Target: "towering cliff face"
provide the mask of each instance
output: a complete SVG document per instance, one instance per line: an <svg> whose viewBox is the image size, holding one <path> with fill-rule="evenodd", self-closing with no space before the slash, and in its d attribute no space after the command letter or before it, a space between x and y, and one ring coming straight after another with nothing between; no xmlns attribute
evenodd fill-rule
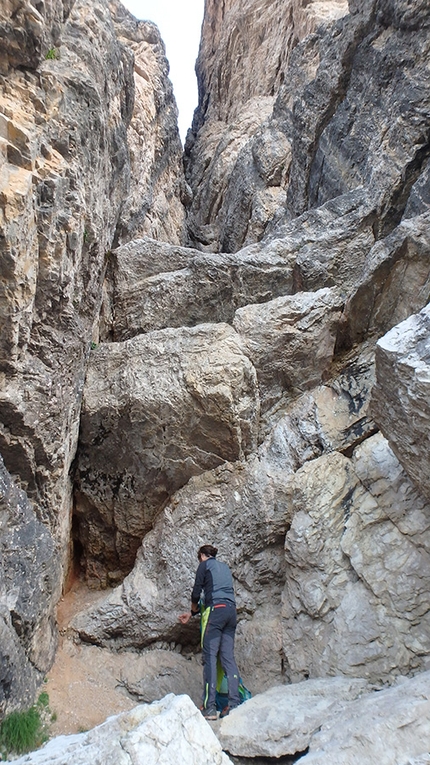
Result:
<svg viewBox="0 0 430 765"><path fill-rule="evenodd" d="M376 236L387 233L402 217L410 191L428 158L426 67L428 21L426 8L411 13L407 6L372 2L350 3L350 14L346 3L300 3L290 0L287 4L274 2L208 3L198 67L201 100L187 144L187 178L195 194L190 209L190 236L194 246L209 250L234 252L244 245L261 239L274 215L287 220L340 196L365 187L369 215L376 209Z"/></svg>
<svg viewBox="0 0 430 765"><path fill-rule="evenodd" d="M118 4L103 1L26 4L12 0L1 7L0 26L2 40L0 113L1 339L0 450L6 467L27 494L35 514L34 523L43 522L46 534L51 533L56 557L64 570L44 602L49 613L69 565L72 489L70 470L78 439L82 390L91 342L98 339L98 321L106 269L112 245L140 233L180 242L184 217L179 191L182 180L181 149L176 122L176 113L163 46L156 28L151 23L139 23ZM52 631L45 630L45 659L34 663L38 672L46 670L52 657ZM12 618L12 643L18 634L28 647L28 629L42 630L37 620L21 631ZM20 698L13 676L7 686L6 701ZM17 567L15 586L19 591L28 581ZM9 608L1 583L2 605ZM6 536L10 519L6 516Z"/></svg>
<svg viewBox="0 0 430 765"><path fill-rule="evenodd" d="M75 499L74 535L87 581L92 587L119 585L73 623L80 638L117 649L196 645L199 636L177 622L177 613L187 607L198 544L214 542L233 567L239 610L237 659L254 692L280 682L334 674L366 677L376 684L428 668L430 660L428 591L430 570L427 425L425 394L429 365L425 307L430 296L429 127L429 15L426 0L352 0L348 3L207 2L199 62L200 104L187 145L187 177L194 193L188 216L190 247L183 246L180 196L188 193L177 167L168 96L159 95L161 125L153 133L156 95L149 86L165 76L165 61L154 75L160 44L151 25L137 25L122 9L94 0L88 11L101 38L111 29L110 48L117 65L88 77L90 54L73 57L76 73L67 80L61 57L37 62L36 71L9 70L14 93L21 79L52 84L45 101L57 109L47 124L38 113L26 134L36 141L39 127L57 136L40 155L49 169L65 139L71 168L44 181L42 197L13 193L22 224L8 227L4 304L9 336L4 372L2 449L7 469L25 483L38 519L49 527L64 555L69 539L72 482ZM152 126L144 142L131 101L129 38L138 58L137 82L155 96L139 124ZM43 163L35 149L25 161L18 133L10 128L5 146L8 173L28 172L42 194L32 163ZM60 51L81 17L76 3L54 41ZM140 141L145 175L128 179L127 159ZM70 220L55 200L66 190L68 204L82 205ZM60 75L85 98L54 90ZM84 132L68 127L79 106ZM43 34L57 35L55 12ZM151 145L161 157L161 165L150 163ZM28 20L29 52L37 51ZM32 249L24 244L24 231L32 235Z"/></svg>
<svg viewBox="0 0 430 765"><path fill-rule="evenodd" d="M226 1L206 0L201 44L196 67L199 86L199 105L186 144L187 177L194 194L190 210L190 239L194 246L215 251L234 251L244 244L259 240L277 208L284 205L291 155L291 136L271 119L276 98L287 75L291 77L290 61L294 48L320 25L326 25L348 14L348 0L326 0L308 3L303 0L266 0L262 3L255 0ZM300 73L300 78L311 79L320 59L312 37L306 44L306 64ZM233 233L231 229L238 226L240 230Z"/></svg>

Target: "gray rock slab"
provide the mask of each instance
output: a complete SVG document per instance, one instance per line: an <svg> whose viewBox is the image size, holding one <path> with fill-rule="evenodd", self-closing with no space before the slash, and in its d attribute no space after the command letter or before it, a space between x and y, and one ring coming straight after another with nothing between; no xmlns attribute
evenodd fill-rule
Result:
<svg viewBox="0 0 430 765"><path fill-rule="evenodd" d="M59 737L51 741L40 750L15 760L16 765L179 765L228 765L231 761L222 751L221 746L210 727L188 696L175 696L171 694L149 705L139 705L129 712L109 718L106 722L86 733Z"/></svg>
<svg viewBox="0 0 430 765"><path fill-rule="evenodd" d="M197 251L148 239L140 239L124 245L113 252L109 261L110 285L104 311L102 339L122 341L148 331L170 327L192 326L204 322L232 322L236 309L249 303L266 302L280 295L292 293L293 287L293 257L281 242L273 242L263 248L259 246L246 248L235 254L203 254Z"/></svg>
<svg viewBox="0 0 430 765"><path fill-rule="evenodd" d="M233 325L243 341L244 349L257 371L261 403L263 411L284 397L297 395L297 392L312 388L320 383L332 360L343 300L335 290L323 289L316 292L301 292L293 296L280 297L266 303L249 305L236 311Z"/></svg>
<svg viewBox="0 0 430 765"><path fill-rule="evenodd" d="M340 712L323 723L320 731L315 734L310 743L310 752L299 761L305 765L355 765L359 762L369 765L424 765L429 762L430 740L430 671L409 679L403 678L397 686L373 693L346 705Z"/></svg>
<svg viewBox="0 0 430 765"><path fill-rule="evenodd" d="M376 349L376 384L373 391L371 407L375 419L385 435L399 460L414 482L425 496L430 499L430 305L417 314L412 316L399 324L378 341Z"/></svg>
<svg viewBox="0 0 430 765"><path fill-rule="evenodd" d="M224 749L230 754L247 757L265 756L275 758L290 754L292 755L306 750L313 736L330 715L339 713L344 703L358 697L369 690L366 680L335 677L309 680L295 684L275 687L251 699L230 713L221 723L218 735Z"/></svg>

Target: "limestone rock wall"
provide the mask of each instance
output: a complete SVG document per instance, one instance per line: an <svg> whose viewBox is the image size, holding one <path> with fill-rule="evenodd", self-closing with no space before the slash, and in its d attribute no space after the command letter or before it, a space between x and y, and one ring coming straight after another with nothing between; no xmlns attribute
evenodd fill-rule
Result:
<svg viewBox="0 0 430 765"><path fill-rule="evenodd" d="M2 589L0 600L8 628L12 626L31 660L31 630L46 642L46 658L39 664L45 671L53 655L50 616L70 562L70 534L72 510L72 485L70 474L78 439L82 390L91 343L98 340L98 321L109 252L118 242L143 233L180 242L185 212L179 197L183 174L175 105L162 41L154 24L136 21L120 4L103 0L27 3L9 0L0 8L0 246L1 250L0 301L0 449L6 468L26 493L55 550L57 580L44 600L46 620L34 619L26 625L24 642L17 618L11 617L13 604ZM8 588L21 587L17 569L6 559ZM5 519L7 535L14 513ZM29 573L30 580L38 577L36 568Z"/></svg>
<svg viewBox="0 0 430 765"><path fill-rule="evenodd" d="M252 692L309 677L359 674L377 686L430 667L428 588L430 569L425 390L428 361L425 308L430 296L428 2L399 0L352 0L348 3L207 2L199 64L200 102L186 152L192 200L176 163L174 115L161 44L152 25L138 25L119 6L98 1L50 12L38 38L29 16L20 37L27 40L34 68L11 69L3 77L6 107L2 148L8 186L3 194L5 247L2 305L4 319L0 445L8 472L18 476L40 520L51 530L64 565L70 541L71 495L74 490L74 541L89 585L112 588L74 621L75 637L114 649L198 650L197 624L181 625L176 615L188 607L198 544L212 542L233 568L238 604L237 659ZM191 247L185 246L181 197L190 201L187 222ZM18 123L16 98L31 93L30 105ZM14 66L17 45L12 34L3 65ZM152 97L139 115L136 103L148 90ZM109 70L100 67L101 48L109 50ZM46 39L52 42L52 57L42 57Z"/></svg>
<svg viewBox="0 0 430 765"><path fill-rule="evenodd" d="M176 647L198 645L198 630L178 624L177 614L187 607L194 572L196 547L211 540L233 568L239 608L237 654L241 671L255 691L279 683L335 674L360 675L379 685L429 668L429 611L425 596L430 575L428 540L429 506L422 477L426 457L415 465L413 440L425 444L425 426L415 424L406 451L390 432L397 392L407 392L398 420L406 420L416 391L425 391L426 343L410 338L409 375L392 362L393 374L385 375L384 339L378 344L376 367L379 374L375 389L375 343L390 330L403 338L403 322L426 307L430 293L428 162L428 14L424 3L409 5L368 1L342 6L316 30L305 23L301 42L285 37L284 82L275 78L272 58L259 82L256 40L272 35L274 2L257 14L256 4L207 4L200 58L201 103L188 144L187 174L195 193L188 219L194 249L163 245L142 238L113 252L109 321L100 353L106 359L120 351L124 361L139 335L157 345L159 381L147 409L152 430L145 440L149 446L166 409L157 398L171 372L162 372L163 338L173 338L176 350L169 358L185 361L184 328L205 329L211 321L213 338L229 324L234 342L254 368L251 399L260 403L251 450L233 459L224 452L218 467L208 467L201 460L191 478L182 470L177 490L153 506L153 528L144 537L134 567L121 584L73 622L81 639L116 648L145 649L160 642ZM91 422L116 421L124 399L115 376L102 372L112 393L97 404L99 412L85 410L78 466L82 506L106 484L97 455L98 438ZM133 404L133 426L116 427L104 472L115 470L118 454L137 454L135 433L146 432L145 414ZM257 236L246 233L260 186L257 176L284 189ZM170 428L160 450L186 445L179 461L194 458L179 404L174 447ZM123 464L116 499L133 521L137 497ZM111 562L86 533L83 508L83 547L109 581ZM242 34L256 63L250 68L244 44L241 57L227 58L228 41L238 45ZM97 504L114 538L120 527L99 493ZM280 29L293 23L285 5L278 12ZM164 473L160 466L144 494L149 497ZM218 356L229 387L234 366ZM192 426L202 412L203 398L187 419ZM199 359L192 374L197 380L203 359ZM390 390L384 413L382 389ZM88 396L103 383L89 383ZM138 457L146 466L144 443ZM425 370L417 382L413 370ZM271 77L274 93L265 92ZM272 36L277 51L278 26ZM228 241L227 216L233 237Z"/></svg>
<svg viewBox="0 0 430 765"><path fill-rule="evenodd" d="M171 86L167 84L167 67L159 34L152 24L138 23L115 3L109 7L103 0L87 5L76 2L65 9L58 3L54 22L30 9L22 22L36 35L28 68L15 67L13 37L8 61L3 63L1 135L2 157L2 356L1 451L11 472L18 475L50 525L63 540L68 536L67 507L71 505L68 473L76 446L83 379L91 341L97 339L97 322L108 254L114 242L146 228L152 233L180 238L183 214L166 220L169 194L178 199L175 183L180 176L180 151ZM148 220L142 207L142 189L145 185L147 197L158 197L154 176L162 183L165 205L154 203ZM147 84L146 99L135 102L134 61L139 90L142 78ZM144 164L138 174L139 149L150 137ZM8 5L3 11L6 32L13 19L13 7ZM15 33L25 41L29 32L14 19ZM149 75L142 76L146 56ZM156 164L160 153L162 168Z"/></svg>
<svg viewBox="0 0 430 765"><path fill-rule="evenodd" d="M28 704L52 662L56 647L55 605L61 591L61 576L59 556L48 529L37 519L34 509L23 491L16 486L0 457L0 717L8 709Z"/></svg>
<svg viewBox="0 0 430 765"><path fill-rule="evenodd" d="M403 215L410 192L422 172L429 156L427 127L428 97L426 62L428 55L428 10L425 2L418 2L412 11L406 11L400 2L389 7L377 0L355 3L289 3L244 3L208 3L198 64L200 91L199 107L187 143L187 177L194 194L189 213L190 242L203 250L234 252L247 243L261 240L274 216L289 219L358 188L366 188L370 213L376 209L375 233L378 237L389 232Z"/></svg>

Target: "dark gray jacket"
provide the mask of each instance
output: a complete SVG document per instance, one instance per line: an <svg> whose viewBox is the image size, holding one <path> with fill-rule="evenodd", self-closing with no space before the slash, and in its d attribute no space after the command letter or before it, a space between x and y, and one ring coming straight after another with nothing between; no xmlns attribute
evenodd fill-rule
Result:
<svg viewBox="0 0 430 765"><path fill-rule="evenodd" d="M193 603L197 604L200 599L202 591L204 592L204 601L205 607L211 606L215 603L222 601L230 601L235 603L232 575L228 566L224 563L219 561L214 558L210 558L200 563L197 570L191 599Z"/></svg>

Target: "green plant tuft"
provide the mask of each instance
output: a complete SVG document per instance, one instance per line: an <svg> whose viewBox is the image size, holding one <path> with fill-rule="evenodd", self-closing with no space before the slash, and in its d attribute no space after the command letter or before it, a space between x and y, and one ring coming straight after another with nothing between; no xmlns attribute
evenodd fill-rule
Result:
<svg viewBox="0 0 430 765"><path fill-rule="evenodd" d="M48 60L54 60L58 58L58 53L55 47L51 47L46 54L45 59Z"/></svg>
<svg viewBox="0 0 430 765"><path fill-rule="evenodd" d="M15 711L6 716L0 724L0 759L7 759L11 754L16 755L24 754L38 748L48 740L48 730L45 720L51 713L49 709L49 697L46 692L42 692L39 696L36 704L26 711Z"/></svg>
<svg viewBox="0 0 430 765"><path fill-rule="evenodd" d="M37 701L37 706L46 708L49 704L49 697L48 693L45 691L41 693L40 694Z"/></svg>
<svg viewBox="0 0 430 765"><path fill-rule="evenodd" d="M13 712L4 719L0 727L0 747L3 753L7 755L12 752L18 754L22 754L30 751L38 747L42 742L41 720L39 711L34 706L25 712Z"/></svg>

